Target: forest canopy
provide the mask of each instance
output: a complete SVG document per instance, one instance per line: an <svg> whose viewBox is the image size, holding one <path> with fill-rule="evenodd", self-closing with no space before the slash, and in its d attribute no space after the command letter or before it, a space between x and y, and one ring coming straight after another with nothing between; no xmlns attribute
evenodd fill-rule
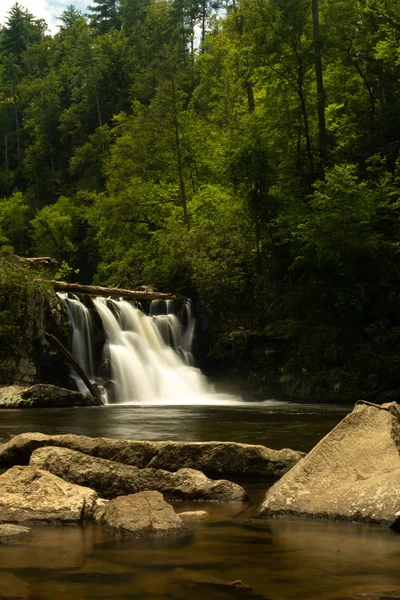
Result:
<svg viewBox="0 0 400 600"><path fill-rule="evenodd" d="M71 5L60 16L59 33L49 36L45 23L20 5L14 4L0 32L0 243L21 255L50 255L66 263L81 282L134 287L142 283L197 298L222 333L238 327L254 329L277 339L291 340L301 351L303 368L337 369L350 360L367 378L372 372L394 382L399 365L400 319L399 259L400 255L399 209L400 169L400 0L102 0L94 0L85 15Z"/></svg>

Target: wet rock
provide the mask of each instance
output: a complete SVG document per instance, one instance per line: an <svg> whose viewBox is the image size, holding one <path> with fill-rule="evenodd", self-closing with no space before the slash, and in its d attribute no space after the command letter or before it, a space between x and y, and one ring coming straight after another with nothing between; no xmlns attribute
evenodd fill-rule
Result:
<svg viewBox="0 0 400 600"><path fill-rule="evenodd" d="M76 522L91 516L95 508L98 496L93 490L66 482L60 478L48 472L32 467L15 466L0 476L0 521L16 523L43 522Z"/></svg>
<svg viewBox="0 0 400 600"><path fill-rule="evenodd" d="M96 406L101 405L101 401L89 395L85 395L78 392L48 384L37 384L29 387L23 386L9 386L0 388L0 408L54 408L78 406Z"/></svg>
<svg viewBox="0 0 400 600"><path fill-rule="evenodd" d="M183 522L175 512L172 507L164 501L162 494L155 491L148 491L126 496L120 496L108 502L105 508L101 521L101 523L118 535L136 537L141 538L167 536L178 536L187 534L187 529Z"/></svg>
<svg viewBox="0 0 400 600"><path fill-rule="evenodd" d="M147 468L143 469L100 458L93 457L70 449L55 447L44 447L37 449L32 453L30 461L31 466L49 471L67 481L92 488L103 498L113 498L117 496L126 495L148 490L155 490L163 493L167 498L177 500L192 500L234 502L244 502L247 498L244 489L235 483L223 480L213 481L200 472L192 469L181 469L174 473L159 469Z"/></svg>
<svg viewBox="0 0 400 600"><path fill-rule="evenodd" d="M258 516L283 515L296 515L337 519L335 518L381 523L392 523L400 509L400 407L395 403L378 406L361 403L315 446L307 456L270 488L266 495Z"/></svg>
<svg viewBox="0 0 400 600"><path fill-rule="evenodd" d="M196 469L212 477L248 477L279 478L302 458L305 454L289 449L273 450L260 445L252 445L233 442L172 442L131 441L105 438L94 438L69 434L65 435L47 435L39 433L25 433L14 437L0 449L0 465L27 464L31 453L37 448L43 446L55 446L64 447L91 455L138 467L142 469L148 467L173 471L183 468Z"/></svg>
<svg viewBox="0 0 400 600"><path fill-rule="evenodd" d="M187 589L192 598L194 593L199 591L202 596L215 593L222 594L224 598L250 598L254 600L267 600L266 598L255 593L250 586L247 585L240 580L228 581L218 578L186 570L178 567L173 574L173 580L181 586Z"/></svg>
<svg viewBox="0 0 400 600"><path fill-rule="evenodd" d="M177 513L182 520L186 522L189 521L208 521L210 518L210 514L206 511L201 510L199 511L186 511Z"/></svg>
<svg viewBox="0 0 400 600"><path fill-rule="evenodd" d="M7 572L2 572L0 578L0 600L28 600L30 597L30 588L28 583L11 573Z"/></svg>
<svg viewBox="0 0 400 600"><path fill-rule="evenodd" d="M22 402L21 394L30 388L28 386L13 385L11 386L4 386L0 387L0 408L20 408L19 404Z"/></svg>
<svg viewBox="0 0 400 600"><path fill-rule="evenodd" d="M0 524L0 544L19 544L30 535L30 528L7 523L8 524Z"/></svg>

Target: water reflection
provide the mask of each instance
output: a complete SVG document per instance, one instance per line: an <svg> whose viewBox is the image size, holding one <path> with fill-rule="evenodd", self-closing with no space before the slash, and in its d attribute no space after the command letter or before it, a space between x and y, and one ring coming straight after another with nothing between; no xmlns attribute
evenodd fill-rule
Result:
<svg viewBox="0 0 400 600"><path fill-rule="evenodd" d="M374 593L400 592L400 580L398 572L399 536L381 527L347 523L272 519L262 523L252 519L265 487L258 484L247 488L252 500L250 507L239 515L228 514L222 506L207 505L213 515L210 522L189 523L193 535L183 540L136 541L131 539L114 539L96 526L87 524L83 527L36 527L27 546L0 548L0 597L4 597L4 590L14 586L12 598L29 598L33 600L108 599L119 600L136 599L213 600L239 598L271 600L332 600L374 597ZM248 587L236 587L228 584L239 579ZM191 508L200 508L197 502Z"/></svg>
<svg viewBox="0 0 400 600"><path fill-rule="evenodd" d="M112 406L91 408L2 410L0 424L0 442L8 441L12 436L22 432L37 431L50 434L70 433L126 439L204 441L233 441L256 444L261 444L274 448L290 447L297 450L307 451L329 431L352 409L348 406L333 406L305 405L271 402L262 403L242 402L229 406Z"/></svg>
<svg viewBox="0 0 400 600"><path fill-rule="evenodd" d="M398 571L400 537L384 527L357 524L288 519L255 520L254 516L267 488L267 484L245 482L251 501L247 507L206 503L174 503L177 511L207 509L212 516L209 522L189 523L191 536L183 540L136 541L131 539L114 539L98 526L87 524L82 527L35 527L30 540L24 546L0 547L0 598L14 598L30 600L153 600L227 600L235 598L249 598L263 600L346 600L400 596L400 577ZM349 411L350 407L309 406L266 403L221 407L117 407L76 409L1 411L0 438L3 442L21 431L41 431L45 433L72 433L133 439L231 440L308 450ZM247 588L228 585L234 580L241 580Z"/></svg>

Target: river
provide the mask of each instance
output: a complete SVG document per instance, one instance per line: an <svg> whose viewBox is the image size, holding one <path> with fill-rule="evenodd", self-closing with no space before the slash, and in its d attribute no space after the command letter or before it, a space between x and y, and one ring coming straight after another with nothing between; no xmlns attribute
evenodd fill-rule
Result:
<svg viewBox="0 0 400 600"><path fill-rule="evenodd" d="M118 600L212 600L238 598L250 598L264 600L342 600L389 597L400 597L400 578L398 564L400 537L385 527L295 519L271 519L254 522L253 517L270 482L243 481L251 500L248 506L176 503L176 510L206 508L211 514L211 521L190 524L191 534L187 539L142 541L112 538L98 526L87 524L77 527L35 527L30 541L26 545L0 548L0 598L25 598L33 600L107 599ZM352 408L343 406L303 405L269 401L262 403L242 402L196 406L110 406L90 409L2 410L0 422L0 441L4 442L17 433L32 431L47 433L73 433L129 439L222 440L264 444L273 448L287 447L307 451ZM241 580L248 588L224 585L235 580Z"/></svg>

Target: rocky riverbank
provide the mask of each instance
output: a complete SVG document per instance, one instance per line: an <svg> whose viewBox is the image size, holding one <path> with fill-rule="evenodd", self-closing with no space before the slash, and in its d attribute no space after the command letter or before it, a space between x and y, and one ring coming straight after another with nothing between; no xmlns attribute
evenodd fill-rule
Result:
<svg viewBox="0 0 400 600"><path fill-rule="evenodd" d="M224 479L210 479L204 472L229 474L238 477L247 475L272 476L278 477L303 457L302 453L289 450L274 451L262 446L218 442L202 443L140 442L70 435L48 436L41 434L21 434L0 447L0 465L12 467L0 476L0 522L28 525L38 523L76 523L85 520L94 520L117 534L139 537L157 535L186 535L188 531L185 521L208 518L205 511L183 515L183 521L165 500L236 503L240 506L248 501L246 491L238 484ZM6 530L3 537L14 540L18 532ZM192 468L201 465L202 471ZM160 469L161 464L170 469Z"/></svg>
<svg viewBox="0 0 400 600"><path fill-rule="evenodd" d="M168 503L184 501L233 503L239 506L248 502L247 493L236 481L248 477L258 477L261 481L272 478L276 481L268 491L257 515L257 522L274 517L284 516L355 521L381 524L399 529L400 499L400 407L397 403L375 405L361 400L350 413L306 455L289 449L278 450L231 442L163 442L133 441L72 435L21 434L0 446L0 465L9 468L0 478L0 522L25 526L37 523L76 523L86 520L95 521L117 535L140 537L188 534L191 520L208 520L207 511L192 511L179 517ZM23 530L3 528L3 543L17 543L27 534Z"/></svg>

